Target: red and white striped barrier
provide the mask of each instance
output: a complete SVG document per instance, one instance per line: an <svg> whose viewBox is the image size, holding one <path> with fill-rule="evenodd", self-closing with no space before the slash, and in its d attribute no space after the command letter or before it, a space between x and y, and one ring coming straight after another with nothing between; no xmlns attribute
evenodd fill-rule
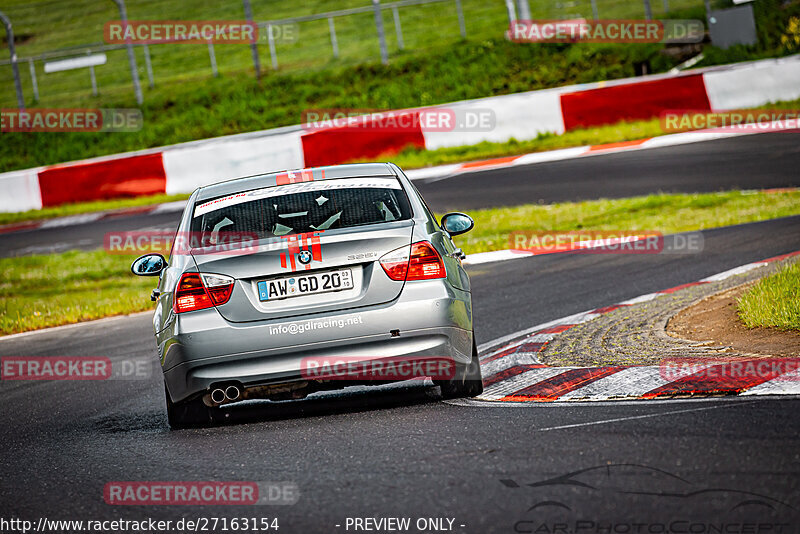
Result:
<svg viewBox="0 0 800 534"><path fill-rule="evenodd" d="M418 120L415 127L386 128L376 131L334 126L306 131L297 126L210 139L148 150L0 174L0 186L5 194L0 197L0 212L23 211L67 203L160 193L187 193L200 186L231 178L280 170L340 163L399 151L409 145L428 149L475 144L484 141L503 142L513 138L520 140L531 139L544 132L559 134L575 128L652 117L669 109L723 110L757 106L776 101L800 98L800 55L786 58L731 65L675 75L666 74L572 86L458 102L439 106L455 112L478 112L490 110L495 119L494 127L478 131L424 131ZM420 110L403 110L393 113L397 117L418 118Z"/></svg>

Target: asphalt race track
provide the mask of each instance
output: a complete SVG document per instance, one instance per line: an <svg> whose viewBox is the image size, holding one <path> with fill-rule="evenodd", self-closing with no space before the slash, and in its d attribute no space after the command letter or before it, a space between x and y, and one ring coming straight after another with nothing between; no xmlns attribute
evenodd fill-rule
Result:
<svg viewBox="0 0 800 534"><path fill-rule="evenodd" d="M0 516L28 519L164 519L230 517L278 517L281 532L354 532L347 518L398 517L454 519L451 532L476 533L503 532L703 532L800 532L800 400L795 398L736 398L606 403L473 406L440 402L437 388L420 384L356 390L286 403L251 403L228 409L230 424L204 429L170 431L165 421L162 378L156 373L144 380L0 382L3 453L0 457ZM799 216L705 231L702 253L679 255L553 255L471 266L477 340L480 344L540 323L696 280L753 261L800 250ZM764 134L731 141L739 148L719 152L708 143L597 157L495 173L496 197L482 196L487 203L504 203L504 179L524 186L515 203L555 194L556 181L535 192L540 177L555 173L559 164L595 171L561 193L566 198L622 195L597 187L596 176L627 167L629 183L640 165L664 171L641 174L641 190L632 184L630 194L689 188L687 155L705 145L706 163L695 170L696 190L799 185L797 137ZM300 487L299 503L287 506L114 506L104 503L103 486L110 481L190 481L290 481ZM106 356L115 361L155 357L150 314L139 314L0 339L0 356ZM442 189L469 191L483 173L439 181L422 187L423 194L440 210ZM746 157L757 161L763 173L752 172L752 165L721 165L740 150L745 139L762 153ZM683 169L667 181L669 164ZM13 233L1 237L5 249ZM530 172L528 183L517 172ZM128 220L144 226L157 223Z"/></svg>
<svg viewBox="0 0 800 534"><path fill-rule="evenodd" d="M3 382L0 422L5 429L1 495L4 517L70 519L277 516L283 532L343 532L348 517L455 517L454 532L534 532L536 528L584 520L596 525L660 524L667 520L708 526L710 521L800 526L800 476L799 447L800 401L793 398L735 399L509 407L461 406L439 402L436 387L414 386L352 392L276 406L239 406L228 425L208 429L169 431L163 411L163 388L157 373L147 380L91 382ZM704 232L705 251L693 256L599 255L553 255L478 266L472 270L478 342L483 342L544 321L687 282L749 262L800 249L800 216ZM217 480L292 481L300 487L300 502L291 506L225 507L111 506L102 501L105 482L127 480ZM142 314L0 340L0 355L108 355L113 361L154 355L149 314Z"/></svg>
<svg viewBox="0 0 800 534"><path fill-rule="evenodd" d="M441 180L434 179L428 184L416 182L427 201L437 210L472 209L542 202L548 203L603 198L620 198L662 192L711 192L735 189L766 189L800 185L800 144L797 132L776 132L708 141L668 147L629 151L465 174L453 178Z"/></svg>
<svg viewBox="0 0 800 534"><path fill-rule="evenodd" d="M444 179L420 180L415 182L428 203L435 211L464 210L542 202L552 202L636 196L659 192L709 192L734 189L761 189L800 186L800 145L797 132L775 132L675 146L602 155L464 174ZM108 232L171 229L177 226L180 212L116 217L97 222L0 234L0 257L59 252L71 249L91 250L103 246L103 236Z"/></svg>

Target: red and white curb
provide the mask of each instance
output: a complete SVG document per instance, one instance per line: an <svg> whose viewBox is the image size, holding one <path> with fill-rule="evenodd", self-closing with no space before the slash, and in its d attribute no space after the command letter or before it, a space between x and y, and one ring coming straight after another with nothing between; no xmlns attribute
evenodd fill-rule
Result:
<svg viewBox="0 0 800 534"><path fill-rule="evenodd" d="M485 391L476 401L507 402L525 402L639 400L705 395L800 395L800 371L785 366L775 373L729 373L723 368L727 362L710 362L702 369L694 368L693 372L676 377L659 366L550 367L539 361L538 354L556 336L578 324L584 323L618 308L652 300L662 295L676 292L688 287L719 281L787 258L800 255L799 251L740 266L695 282L648 294L613 305L576 314L530 328L481 345L479 349Z"/></svg>
<svg viewBox="0 0 800 534"><path fill-rule="evenodd" d="M728 128L709 129L678 133L636 140L606 144L585 146L490 159L457 164L451 164L405 171L410 180L434 180L456 176L467 173L564 160L634 150L641 150L681 145L726 138L763 133L798 130L797 126L778 122L762 123L738 130L732 131Z"/></svg>

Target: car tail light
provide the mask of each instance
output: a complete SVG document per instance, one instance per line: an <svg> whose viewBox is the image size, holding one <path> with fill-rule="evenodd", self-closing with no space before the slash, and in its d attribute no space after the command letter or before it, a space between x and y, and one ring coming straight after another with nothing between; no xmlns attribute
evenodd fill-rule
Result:
<svg viewBox="0 0 800 534"><path fill-rule="evenodd" d="M422 280L444 278L446 274L444 263L440 255L428 241L421 241L388 253L380 259L380 264L388 276L393 280L401 281Z"/></svg>
<svg viewBox="0 0 800 534"><path fill-rule="evenodd" d="M396 281L405 281L407 277L410 254L410 245L395 250L384 255L380 260L381 266L389 278Z"/></svg>
<svg viewBox="0 0 800 534"><path fill-rule="evenodd" d="M226 303L232 294L234 279L227 276L212 274L202 274L202 279L207 290L215 306L216 305L221 305Z"/></svg>
<svg viewBox="0 0 800 534"><path fill-rule="evenodd" d="M416 243L412 244L407 280L420 280L442 278L446 276L444 263L441 257L431 244L426 241Z"/></svg>
<svg viewBox="0 0 800 534"><path fill-rule="evenodd" d="M204 309L223 304L228 301L233 289L234 279L226 276L213 274L184 273L181 277L175 292L174 305L174 312L179 313Z"/></svg>

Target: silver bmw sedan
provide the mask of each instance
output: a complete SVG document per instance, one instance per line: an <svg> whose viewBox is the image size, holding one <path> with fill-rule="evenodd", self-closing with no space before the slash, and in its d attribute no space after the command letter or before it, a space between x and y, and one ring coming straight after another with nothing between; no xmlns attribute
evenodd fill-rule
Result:
<svg viewBox="0 0 800 534"><path fill-rule="evenodd" d="M393 163L330 166L245 177L198 188L188 200L167 261L161 254L148 254L137 259L130 268L135 275L160 277L151 297L157 302L153 323L164 378L168 421L173 429L218 421L219 407L251 399L288 400L302 398L314 392L353 386L432 378L444 398L478 396L483 390L473 329L470 281L460 261L465 257L450 237L469 231L475 223L463 213L449 213L438 222L406 175Z"/></svg>

